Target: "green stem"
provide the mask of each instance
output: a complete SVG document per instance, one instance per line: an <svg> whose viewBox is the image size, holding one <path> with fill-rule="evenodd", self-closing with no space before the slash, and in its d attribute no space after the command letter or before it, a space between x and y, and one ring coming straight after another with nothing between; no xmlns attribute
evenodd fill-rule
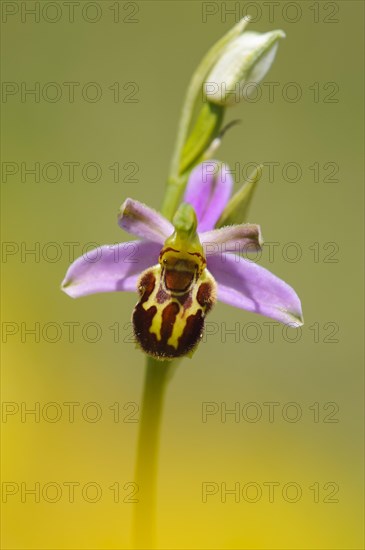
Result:
<svg viewBox="0 0 365 550"><path fill-rule="evenodd" d="M138 445L136 469L136 481L139 486L140 499L135 509L134 526L134 546L141 549L154 548L155 541L157 473L160 426L162 415L164 396L167 383L178 361L162 362L149 358L147 360ZM181 162L182 154L187 138L193 115L195 104L209 71L229 41L240 34L248 22L248 18L243 18L222 38L210 49L194 73L187 91L183 107L167 185L165 197L161 211L164 216L171 220L175 212L182 194L187 182L188 173L181 174Z"/></svg>
<svg viewBox="0 0 365 550"><path fill-rule="evenodd" d="M134 547L140 549L155 548L156 505L156 498L158 455L160 427L166 385L172 373L173 361L165 362L155 360L149 357L147 360L139 434L135 480L139 488L139 501L135 508L134 525Z"/></svg>

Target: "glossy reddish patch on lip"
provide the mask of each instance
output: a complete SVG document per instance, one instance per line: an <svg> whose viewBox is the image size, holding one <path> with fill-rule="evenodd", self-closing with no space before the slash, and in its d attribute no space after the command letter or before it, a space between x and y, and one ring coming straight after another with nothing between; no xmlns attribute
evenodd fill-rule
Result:
<svg viewBox="0 0 365 550"><path fill-rule="evenodd" d="M184 292L189 288L193 281L194 277L194 273L189 271L182 271L166 269L164 276L165 284L167 289L173 292Z"/></svg>

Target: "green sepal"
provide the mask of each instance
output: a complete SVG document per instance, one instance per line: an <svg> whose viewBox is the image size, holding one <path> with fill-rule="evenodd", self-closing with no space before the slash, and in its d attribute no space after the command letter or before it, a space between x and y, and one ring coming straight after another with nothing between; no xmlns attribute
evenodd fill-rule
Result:
<svg viewBox="0 0 365 550"><path fill-rule="evenodd" d="M184 146L179 169L180 175L194 166L208 148L213 140L219 135L224 115L225 107L208 102L204 102L192 131Z"/></svg>
<svg viewBox="0 0 365 550"><path fill-rule="evenodd" d="M261 177L263 165L258 165L249 177L243 184L241 188L235 193L228 203L216 225L216 227L221 227L227 225L239 224L244 223L247 219L248 210L257 185Z"/></svg>

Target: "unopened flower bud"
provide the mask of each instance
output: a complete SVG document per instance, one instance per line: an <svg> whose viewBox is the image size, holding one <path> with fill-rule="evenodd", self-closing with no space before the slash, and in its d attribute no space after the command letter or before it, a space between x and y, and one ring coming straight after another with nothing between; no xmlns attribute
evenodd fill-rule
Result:
<svg viewBox="0 0 365 550"><path fill-rule="evenodd" d="M214 103L225 106L237 103L245 97L249 96L250 85L259 83L266 75L274 60L278 46L278 40L285 37L285 33L279 30L265 33L245 32L231 41L224 50L208 75L204 84L204 93L207 100Z"/></svg>

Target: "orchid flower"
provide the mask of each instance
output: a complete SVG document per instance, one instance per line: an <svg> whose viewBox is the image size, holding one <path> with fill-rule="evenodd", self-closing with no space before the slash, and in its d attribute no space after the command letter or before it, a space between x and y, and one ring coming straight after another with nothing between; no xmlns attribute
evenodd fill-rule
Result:
<svg viewBox="0 0 365 550"><path fill-rule="evenodd" d="M133 323L136 340L145 353L160 359L168 359L192 354L203 334L205 317L217 299L230 305L269 317L292 326L301 326L302 322L301 302L294 290L286 283L261 266L242 256L243 252L260 250L263 243L259 226L252 224L238 224L215 229L216 224L223 212L232 192L233 182L227 165L210 160L217 169L206 171L203 162L193 170L190 176L183 201L174 218L172 223L151 208L135 200L128 198L121 207L118 218L119 224L125 231L142 239L118 244L101 246L77 259L70 267L62 284L62 289L73 298L101 292L126 291L139 292L140 299L133 312Z"/></svg>

